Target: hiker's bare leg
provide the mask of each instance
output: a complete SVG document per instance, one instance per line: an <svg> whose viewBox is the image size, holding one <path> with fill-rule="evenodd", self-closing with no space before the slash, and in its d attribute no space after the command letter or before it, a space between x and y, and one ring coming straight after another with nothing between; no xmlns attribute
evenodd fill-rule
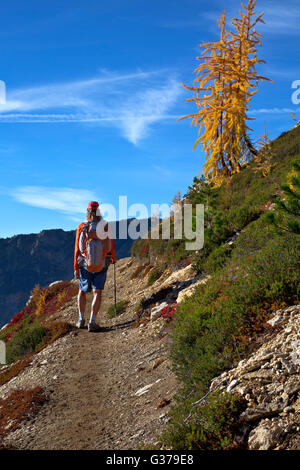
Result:
<svg viewBox="0 0 300 470"><path fill-rule="evenodd" d="M101 303L102 290L98 289L94 289L93 292L93 299L91 307L91 316L95 319L99 311Z"/></svg>
<svg viewBox="0 0 300 470"><path fill-rule="evenodd" d="M85 314L86 302L86 293L80 290L79 289L78 298L78 307L79 313Z"/></svg>

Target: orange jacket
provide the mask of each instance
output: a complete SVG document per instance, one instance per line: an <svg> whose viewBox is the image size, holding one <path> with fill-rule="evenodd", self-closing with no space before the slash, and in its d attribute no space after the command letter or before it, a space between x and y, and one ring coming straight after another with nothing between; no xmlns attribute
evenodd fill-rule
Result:
<svg viewBox="0 0 300 470"><path fill-rule="evenodd" d="M86 222L82 222L77 228L76 233L75 245L74 256L74 271L80 270L79 269L78 260L78 256L81 254L79 246L79 241L81 232ZM117 261L117 257L116 257L114 240L113 240L111 231L109 226L108 226L110 234L109 238L111 243L111 248L110 252L112 256L112 259L114 263Z"/></svg>

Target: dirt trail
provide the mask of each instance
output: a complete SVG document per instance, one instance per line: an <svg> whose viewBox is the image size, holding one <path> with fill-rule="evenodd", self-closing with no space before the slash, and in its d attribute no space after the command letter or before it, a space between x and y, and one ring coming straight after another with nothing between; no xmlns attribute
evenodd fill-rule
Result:
<svg viewBox="0 0 300 470"><path fill-rule="evenodd" d="M9 435L6 441L21 449L99 449L103 450L134 449L141 443L151 444L157 441L157 435L165 426L168 411L176 390L176 380L169 368L168 351L168 336L161 337L157 332L161 325L162 319L135 327L127 323L136 318L136 304L144 295L146 279L131 278L137 266L127 258L117 262L118 298L130 301L125 313L118 317L117 322L120 328L114 328L114 320L109 320L106 314L108 306L113 303L113 268L109 269L108 277L104 292L101 310L97 319L102 328L100 332L88 333L87 329L74 331L49 346L35 357L31 365L15 378L0 388L0 396L5 396L14 388L29 388L40 384L47 392L49 399L36 416L32 417L17 430ZM77 320L77 307L75 298L58 314L56 318L65 319L74 325ZM90 303L89 297L86 315L88 320ZM162 407L164 400L171 403Z"/></svg>

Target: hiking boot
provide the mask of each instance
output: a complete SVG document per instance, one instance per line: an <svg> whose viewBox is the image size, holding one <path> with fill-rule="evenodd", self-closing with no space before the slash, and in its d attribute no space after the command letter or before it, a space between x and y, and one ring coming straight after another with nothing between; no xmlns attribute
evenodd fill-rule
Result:
<svg viewBox="0 0 300 470"><path fill-rule="evenodd" d="M83 320L79 319L76 325L77 328L80 329L84 328L85 322L85 321L86 320L82 319Z"/></svg>
<svg viewBox="0 0 300 470"><path fill-rule="evenodd" d="M99 331L100 330L100 326L94 322L89 322L88 325L88 331L91 332Z"/></svg>

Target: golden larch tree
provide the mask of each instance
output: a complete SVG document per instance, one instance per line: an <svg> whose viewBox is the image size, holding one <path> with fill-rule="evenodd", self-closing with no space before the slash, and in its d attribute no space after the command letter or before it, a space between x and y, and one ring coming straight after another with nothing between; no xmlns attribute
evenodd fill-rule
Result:
<svg viewBox="0 0 300 470"><path fill-rule="evenodd" d="M265 23L262 19L263 13L255 18L256 12L254 11L256 0L249 0L247 7L242 3L241 17L232 19L231 23L233 31L226 30L226 16L224 11L217 23L221 33L219 41L200 44L204 49L200 57L195 58L202 63L194 70L197 76L194 81L194 86L182 85L187 89L193 91L194 95L185 101L194 101L197 107L197 112L185 116L179 119L193 118L191 124L198 128L198 137L194 145L193 150L200 142L205 152L205 162L203 168L203 173L206 178L218 185L226 178L239 171L242 167L256 152L247 133L250 129L246 123L250 100L257 91L258 81L263 80L270 80L257 74L255 66L265 62L257 57L257 45L261 46L261 34L256 31L255 26L260 22Z"/></svg>

